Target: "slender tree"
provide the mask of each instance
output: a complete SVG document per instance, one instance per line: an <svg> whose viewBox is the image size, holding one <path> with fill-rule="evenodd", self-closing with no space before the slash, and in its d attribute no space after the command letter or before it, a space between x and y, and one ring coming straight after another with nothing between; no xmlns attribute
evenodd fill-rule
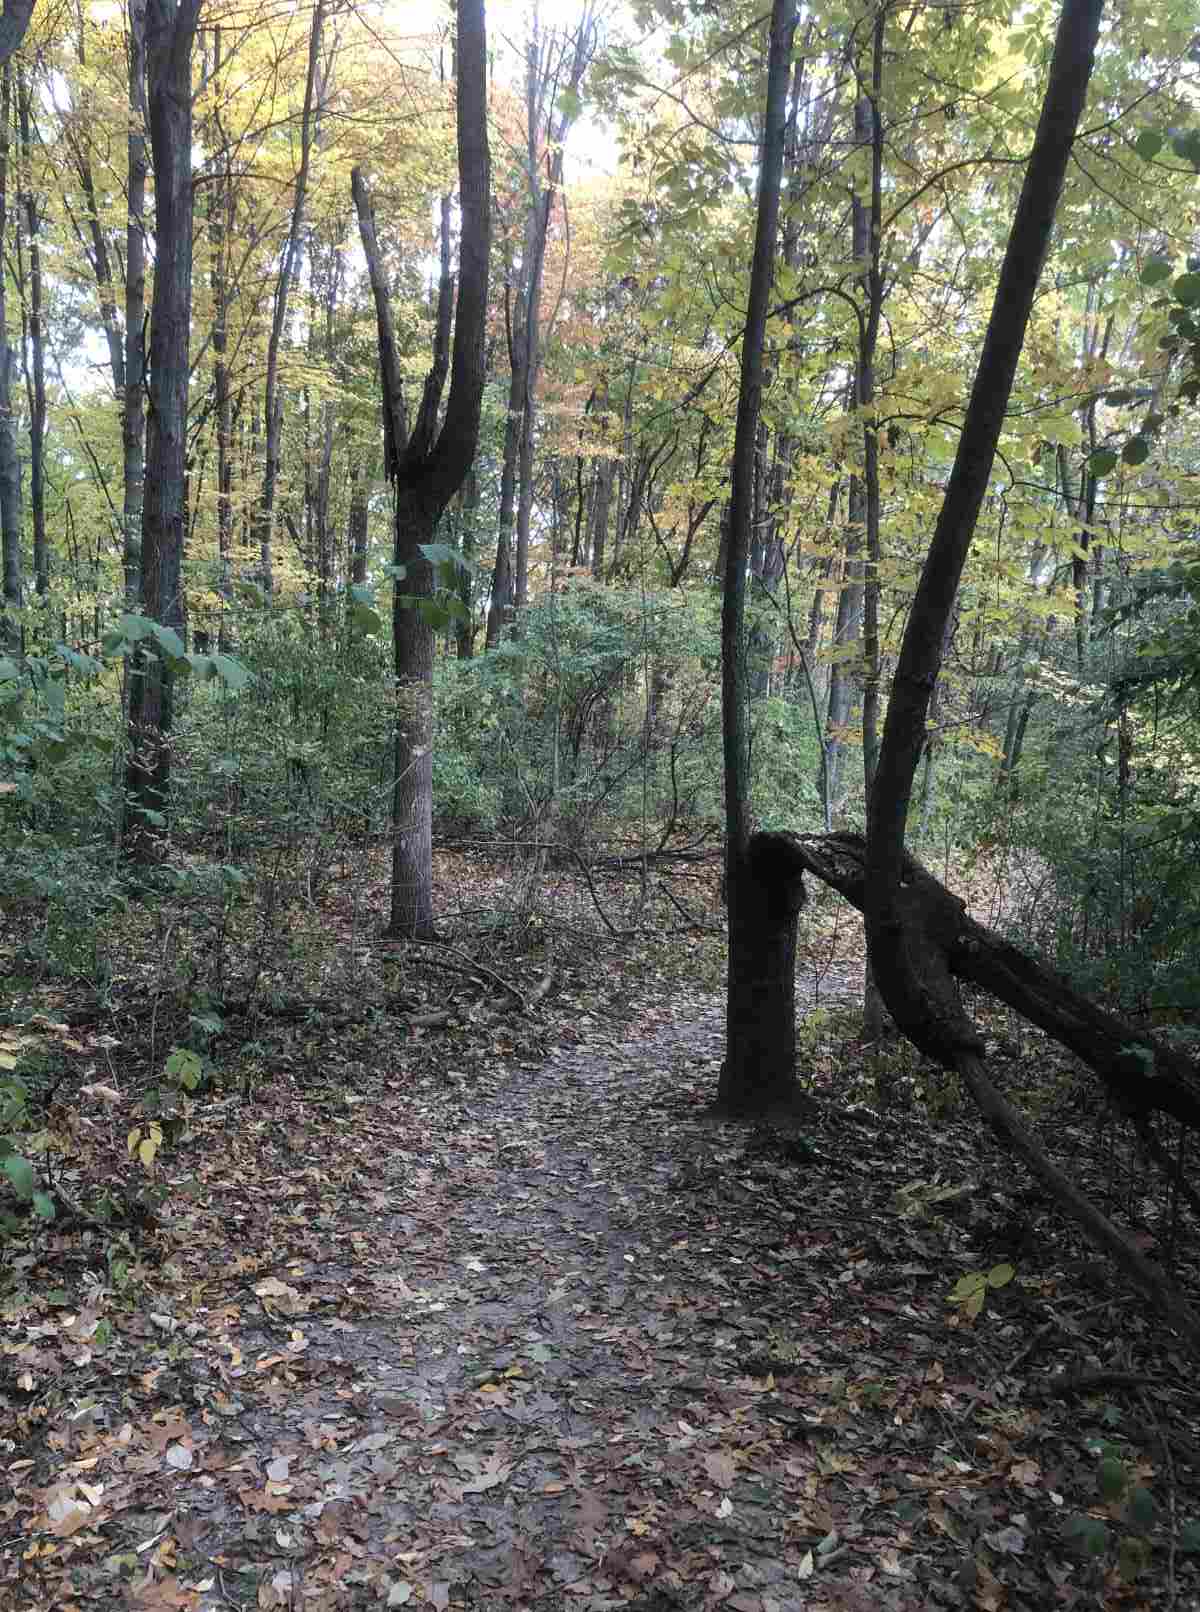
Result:
<svg viewBox="0 0 1200 1612"><path fill-rule="evenodd" d="M123 566L126 601L131 607L139 600L141 589L141 528L144 487L145 406L145 333L144 329L146 276L145 204L147 171L146 126L146 0L127 0L127 90L128 102L124 378L122 397L123 517Z"/></svg>
<svg viewBox="0 0 1200 1612"><path fill-rule="evenodd" d="M396 935L419 936L434 932L432 881L432 683L435 637L429 609L434 587L434 569L425 553L444 511L471 469L478 440L485 372L486 305L490 241L490 166L486 113L486 32L483 0L461 0L457 10L456 105L460 215L460 267L452 353L449 339L453 290L449 269L448 206L442 213L442 264L433 359L411 433L407 434L388 297L362 174L354 173L354 192L376 307L383 395L386 466L394 491L394 557L393 638L396 691L393 802L393 840L390 930ZM448 368L451 388L440 430L437 417Z"/></svg>
<svg viewBox="0 0 1200 1612"><path fill-rule="evenodd" d="M20 635L7 612L19 609L23 603L22 542L22 494L20 461L13 418L12 386L15 352L8 340L7 311L7 277L0 273L0 550L3 562L3 590L6 613L8 648L18 648ZM0 258L3 257L9 213L7 202L8 189L12 67L6 60L0 90Z"/></svg>
<svg viewBox="0 0 1200 1612"><path fill-rule="evenodd" d="M192 202L192 53L202 0L147 0L146 49L148 117L155 196L155 268L150 337L149 409L141 547L143 610L156 623L181 635L184 621L181 568L187 515L185 488L193 227ZM164 826L170 775L170 738L172 726L172 677L170 655L177 642L166 633L155 636L153 653L144 645L131 664L129 706L130 756L127 772L126 843L135 854L146 855L150 838Z"/></svg>
<svg viewBox="0 0 1200 1612"><path fill-rule="evenodd" d="M984 1070L982 1040L963 1008L949 964L945 907L922 897L930 878L906 863L905 832L915 773L925 741L928 706L940 666L947 625L988 483L1094 62L1104 0L1064 0L1042 109L999 277L993 307L953 467L901 647L869 809L863 906L872 968L889 1010L914 1044L962 1076L990 1124L1094 1239L1135 1281L1162 1303L1171 1319L1194 1343L1200 1340L1200 1326L1174 1288L1050 1160Z"/></svg>
<svg viewBox="0 0 1200 1612"><path fill-rule="evenodd" d="M324 0L316 0L311 23L300 136L301 144L300 162L295 181L288 233L274 297L266 363L264 409L265 459L258 532L261 570L264 588L271 590L273 578L273 522L280 467L280 445L282 429L282 397L278 383L279 355L287 316L291 290L298 273L311 158L323 86L321 67L321 40L324 17Z"/></svg>
<svg viewBox="0 0 1200 1612"><path fill-rule="evenodd" d="M757 218L746 321L742 336L741 372L732 467L721 630L724 767L726 818L726 895L728 908L727 1047L718 1090L718 1106L733 1113L761 1112L795 1103L795 957L797 917L804 898L800 862L786 835L750 833L748 697L749 681L745 650L745 601L754 497L756 447L763 389L763 356L776 251L792 44L797 19L796 0L774 0L770 24L765 122L759 170Z"/></svg>
<svg viewBox="0 0 1200 1612"><path fill-rule="evenodd" d="M41 225L38 195L34 180L34 141L36 133L32 112L32 87L28 71L17 71L17 97L21 158L21 200L25 254L17 254L23 266L27 254L28 270L21 275L26 331L26 385L29 415L30 468L30 500L33 529L34 578L37 594L44 599L50 585L50 556L46 522L45 477L45 446L47 414Z"/></svg>

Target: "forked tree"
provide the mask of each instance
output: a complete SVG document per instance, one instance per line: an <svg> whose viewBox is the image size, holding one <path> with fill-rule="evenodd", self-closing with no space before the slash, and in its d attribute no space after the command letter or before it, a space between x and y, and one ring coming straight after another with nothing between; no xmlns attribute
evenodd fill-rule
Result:
<svg viewBox="0 0 1200 1612"><path fill-rule="evenodd" d="M444 512L469 473L478 441L485 370L484 346L490 239L490 166L486 114L486 36L483 0L461 0L457 8L456 69L460 231L460 260L451 357L450 329L454 291L449 264L450 199L442 203L441 271L432 362L412 429L408 429L387 286L363 174L354 170L353 189L375 302L383 398L385 462L394 497L393 643L396 692L392 810L393 839L390 932L400 936L430 936L434 931L432 883L432 776L434 627L434 569L426 552ZM439 406L448 368L451 388L439 428Z"/></svg>

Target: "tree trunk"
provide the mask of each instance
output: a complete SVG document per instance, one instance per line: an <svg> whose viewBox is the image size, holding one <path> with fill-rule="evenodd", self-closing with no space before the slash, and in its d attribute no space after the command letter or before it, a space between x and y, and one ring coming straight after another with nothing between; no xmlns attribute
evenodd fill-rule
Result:
<svg viewBox="0 0 1200 1612"><path fill-rule="evenodd" d="M478 441L485 370L486 301L490 243L490 168L486 116L486 35L483 0L460 0L457 15L457 127L460 192L460 277L446 413L440 432L436 423L449 352L451 290L448 255L449 205L442 206L443 265L433 361L410 438L402 440L403 409L387 293L362 176L356 169L352 179L376 308L390 474L395 490L395 590L393 598L393 641L397 685L394 762L392 879L390 933L407 937L433 934L432 867L432 680L435 631L427 613L434 573L422 550L471 467Z"/></svg>
<svg viewBox="0 0 1200 1612"><path fill-rule="evenodd" d="M34 0L5 0L0 12L0 65L7 65L11 57L19 48L29 25L34 7Z"/></svg>
<svg viewBox="0 0 1200 1612"><path fill-rule="evenodd" d="M763 384L763 356L777 240L792 43L796 22L796 0L774 0L770 24L766 104L759 180L755 243L742 348L721 620L723 741L726 825L726 894L728 906L727 1045L717 1096L718 1107L733 1113L764 1112L796 1102L794 988L796 923L803 896L798 863L785 836L750 835L748 685L745 633L745 603L754 497L756 450Z"/></svg>
<svg viewBox="0 0 1200 1612"><path fill-rule="evenodd" d="M904 836L916 767L925 742L929 698L940 668L946 628L990 474L1043 261L1047 251L1063 179L1090 78L1102 0L1065 0L1040 121L998 282L994 305L953 469L908 622L893 687L868 820L869 871L868 936L872 962L887 1006L911 1040L954 1066L957 1049L977 1055L979 1039L954 997L930 999L919 959L906 951L900 907Z"/></svg>
<svg viewBox="0 0 1200 1612"><path fill-rule="evenodd" d="M156 268L151 313L149 404L146 477L141 546L144 614L167 628L183 629L181 568L186 521L186 448L193 227L191 187L192 127L191 53L202 0L148 0L146 18L148 117L155 185ZM129 711L130 756L127 771L126 844L135 855L148 855L150 839L165 827L170 773L170 739L172 723L172 675L168 656L156 641L152 655L143 648L131 663Z"/></svg>
<svg viewBox="0 0 1200 1612"><path fill-rule="evenodd" d="M523 417L522 404L525 388L522 354L524 345L514 337L510 345L510 381L505 424L499 503L497 547L485 633L485 647L492 650L498 645L505 624L511 620L514 601L513 536L520 441ZM518 293L517 304L519 309L522 296Z"/></svg>
<svg viewBox="0 0 1200 1612"><path fill-rule="evenodd" d="M50 563L45 504L45 444L47 409L45 378L45 343L40 219L37 194L34 188L32 94L28 73L18 72L17 82L23 177L22 201L29 263L27 310L30 357L26 375L30 416L30 499L33 529L34 585L39 596L44 598L49 591Z"/></svg>
<svg viewBox="0 0 1200 1612"><path fill-rule="evenodd" d="M365 583L367 571L367 545L369 525L368 490L365 473L357 466L353 472L348 519L348 537L350 553L350 579L352 584L361 585Z"/></svg>
<svg viewBox="0 0 1200 1612"><path fill-rule="evenodd" d="M14 426L11 393L15 351L8 341L7 310L7 277L0 273L0 548L3 564L3 589L6 614L20 609L24 601L22 550L23 527L21 470ZM0 93L0 263L3 259L8 218L7 193L12 68L5 62ZM20 629L10 617L7 622L5 636L7 649L16 650L20 643Z"/></svg>
<svg viewBox="0 0 1200 1612"><path fill-rule="evenodd" d="M324 87L319 81L321 37L324 17L324 0L316 0L311 24L301 128L301 159L295 182L289 230L275 292L266 363L264 412L265 448L262 494L258 522L258 543L263 586L269 593L273 586L273 520L279 473L283 408L278 383L279 352L287 316L291 286L297 274L315 121Z"/></svg>
<svg viewBox="0 0 1200 1612"><path fill-rule="evenodd" d="M957 1000L957 981L965 981L995 995L1085 1061L1096 1072L1122 1110L1137 1118L1166 1113L1191 1130L1200 1130L1200 1074L1187 1058L1132 1024L1077 993L1063 977L969 917L964 904L910 855L903 855L897 908L905 954L920 960L921 988L930 1003ZM1172 1322L1195 1341L1200 1341L1200 1329L1159 1273L1050 1161L1016 1112L995 1089L984 1071L981 1039L968 1046L956 1026L952 1061L946 1056L945 1041L917 1043L925 1051L957 1070L995 1131L1022 1158L1055 1198L1140 1287L1161 1303ZM803 867L834 887L864 913L869 910L870 861L864 840L855 834L794 837L795 853Z"/></svg>
<svg viewBox="0 0 1200 1612"><path fill-rule="evenodd" d="M141 596L141 530L144 487L145 403L145 362L144 331L146 263L145 232L145 202L147 158L145 134L146 94L146 0L128 0L128 85L127 194L124 387L122 399L123 505L123 566L126 606L134 609Z"/></svg>
<svg viewBox="0 0 1200 1612"><path fill-rule="evenodd" d="M1153 1298L1194 1345L1200 1342L1200 1326L1151 1264L1057 1170L983 1072L983 1042L961 1006L949 961L952 954L960 974L980 965L986 932L962 922L948 921L946 901L922 904L929 890L903 845L916 767L925 741L929 699L939 671L946 629L988 482L1094 61L1103 0L1064 0L1034 145L1020 194L956 457L906 630L894 683L868 819L868 835L863 866L866 927L871 961L888 1007L899 1025L920 1049L958 1072L992 1125L1092 1239ZM1119 1034L1120 1046L1105 1078L1128 1076L1130 1060L1149 1091L1145 1106L1166 1107L1190 1123L1200 1116L1199 1088L1193 1071L1147 1082L1142 1052L1158 1072L1166 1059L1139 1037L1106 1027L1107 1015L1075 999L1069 1029L1081 1046ZM998 981L1044 995L1044 973L1014 948L990 949Z"/></svg>
<svg viewBox="0 0 1200 1612"><path fill-rule="evenodd" d="M460 552L466 564L458 568L457 589L462 612L454 625L456 654L461 661L473 658L475 629L472 611L472 581L474 558L477 548L477 524L480 500L480 491L477 471L472 466L459 496L460 536Z"/></svg>
<svg viewBox="0 0 1200 1612"><path fill-rule="evenodd" d="M211 287L213 303L212 343L215 428L217 455L216 485L217 489L218 591L227 601L232 595L233 569L233 499L232 389L228 359L228 329L231 298L230 263L235 217L235 201L232 179L230 147L220 121L222 57L222 29L213 28L212 82L215 106L214 121L218 147L215 158L218 165L209 197L209 236L212 252ZM217 640L222 650L228 649L228 630L223 612Z"/></svg>

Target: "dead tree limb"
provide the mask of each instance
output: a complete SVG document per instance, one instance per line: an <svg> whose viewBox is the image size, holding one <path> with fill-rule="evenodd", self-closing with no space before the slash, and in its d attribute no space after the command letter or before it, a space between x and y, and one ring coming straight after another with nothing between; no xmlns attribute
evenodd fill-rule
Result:
<svg viewBox="0 0 1200 1612"><path fill-rule="evenodd" d="M1191 1128L1200 1128L1200 1079L1190 1063L1142 1030L1079 995L1062 976L968 917L964 903L906 852L899 891L900 936L918 980L922 1001L920 1023L934 1026L927 1035L906 1026L905 1032L923 1052L959 1073L994 1132L1018 1156L1101 1250L1162 1309L1173 1327L1200 1349L1200 1326L1167 1275L1144 1256L1050 1159L1021 1117L988 1077L982 1059L984 1043L958 999L958 981L967 981L1000 998L1083 1059L1095 1071L1125 1111L1135 1117L1154 1111L1169 1113ZM803 866L862 910L866 893L866 843L859 835L794 836Z"/></svg>

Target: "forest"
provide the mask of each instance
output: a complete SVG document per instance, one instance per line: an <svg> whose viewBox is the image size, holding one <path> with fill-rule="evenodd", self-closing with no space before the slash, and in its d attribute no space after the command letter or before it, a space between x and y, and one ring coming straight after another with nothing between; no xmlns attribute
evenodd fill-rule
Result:
<svg viewBox="0 0 1200 1612"><path fill-rule="evenodd" d="M1200 1103L1200 14L1183 0L732 0L279 0L5 0L0 15L0 1462L0 1608L505 1608L527 1612L1200 1606L1200 1194L1190 1154Z"/></svg>

